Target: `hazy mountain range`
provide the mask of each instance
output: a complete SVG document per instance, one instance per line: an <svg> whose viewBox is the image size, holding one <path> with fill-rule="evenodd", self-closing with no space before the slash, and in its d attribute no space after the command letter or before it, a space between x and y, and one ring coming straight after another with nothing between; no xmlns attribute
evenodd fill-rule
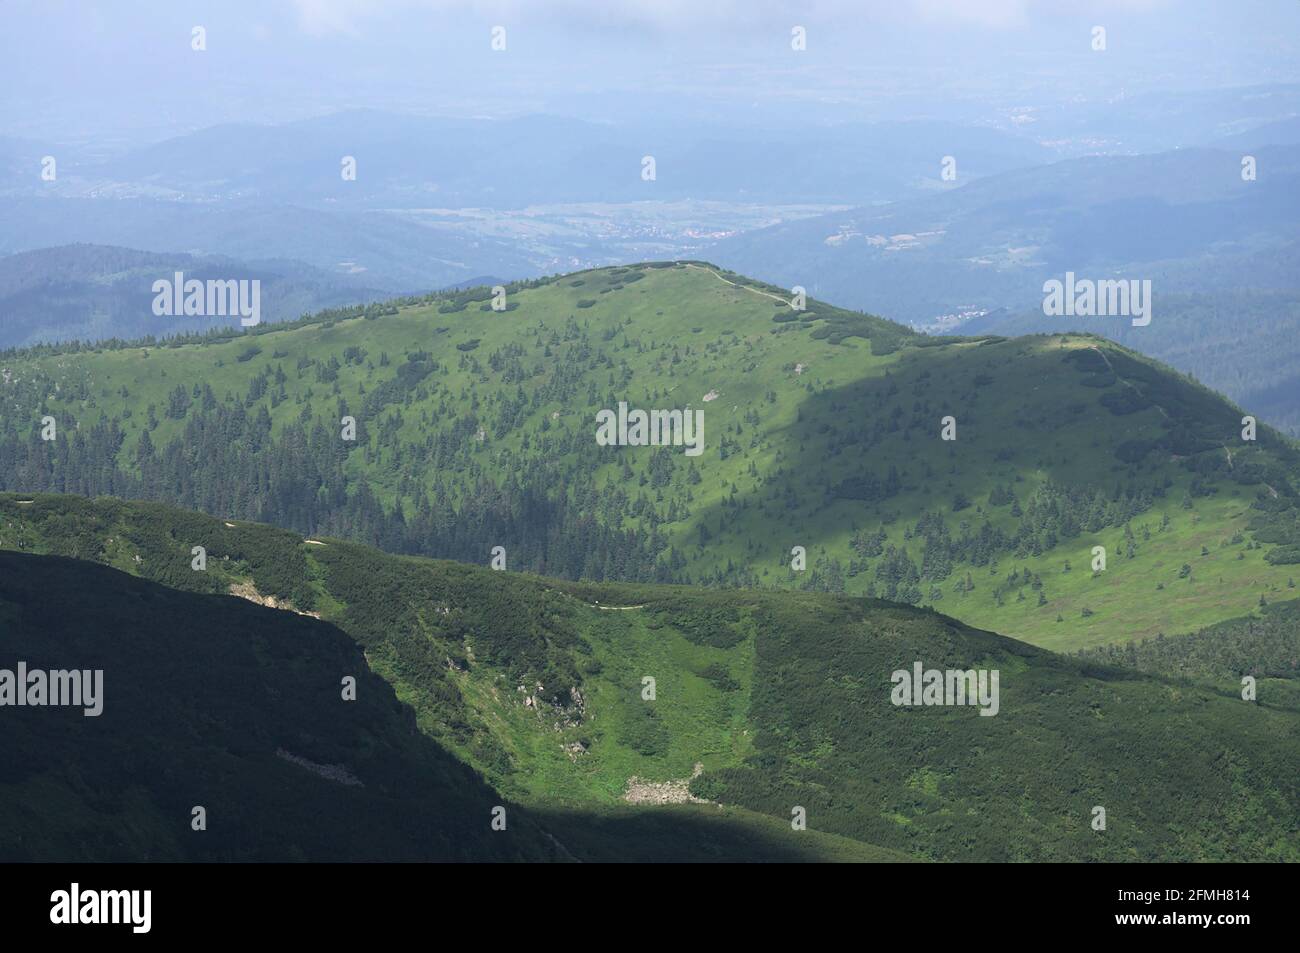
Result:
<svg viewBox="0 0 1300 953"><path fill-rule="evenodd" d="M1237 334L1227 305L1195 311L1199 331L1175 348L1161 342L1183 318L1189 295L1279 295L1297 290L1296 89L1278 86L1177 97L1145 94L1114 109L1115 135L1094 147L1107 154L1056 160L1080 148L1045 139L1046 116L1036 115L1017 133L946 121L823 123L769 129L745 122L589 121L539 115L505 120L433 118L362 109L276 125L228 124L107 155L10 138L0 142L0 248L11 253L89 242L218 262L241 278L267 274L271 319L376 296L471 284L488 274L506 280L647 258L708 257L741 272L894 318L935 333L996 329L999 315L1022 315L1040 305L1043 280L1072 271L1080 276L1151 279L1165 324L1143 337L1106 322L1017 322L1016 330L1077 329L1109 334L1198 375L1288 429L1300 422L1293 386L1271 367L1289 362L1290 310L1272 316L1280 335ZM68 265L69 252L58 251L41 267L33 256L7 262L5 274L24 273L29 284L0 301L0 343L169 333L173 327L151 321L132 273L96 272L61 283L56 314L33 313L36 274ZM1202 147L1125 155L1121 129L1154 125L1166 127L1165 139ZM56 181L40 180L41 156L58 159ZM1197 345L1236 334L1233 347L1211 353ZM1256 180L1242 181L1241 160L1247 152L1256 158ZM356 158L356 180L340 176L344 156ZM641 176L644 156L655 157L654 179Z"/></svg>
<svg viewBox="0 0 1300 953"><path fill-rule="evenodd" d="M279 321L337 306L373 300L386 295L356 279L332 274L290 260L246 262L225 258L153 253L100 245L71 245L0 257L0 347L15 347L59 341L97 341L112 338L133 339L195 333L239 323L239 316L160 316L154 313L154 281L174 282L178 271L185 280L242 279L260 282L260 320Z"/></svg>

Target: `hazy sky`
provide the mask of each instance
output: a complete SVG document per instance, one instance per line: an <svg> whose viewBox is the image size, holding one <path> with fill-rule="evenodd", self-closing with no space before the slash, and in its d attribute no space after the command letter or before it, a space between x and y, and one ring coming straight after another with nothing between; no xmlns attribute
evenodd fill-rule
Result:
<svg viewBox="0 0 1300 953"><path fill-rule="evenodd" d="M1187 90L1300 81L1300 4L1289 0L891 0L887 2L732 0L240 0L96 3L67 0L5 0L5 32L0 38L0 134L63 141L102 141L107 147L156 139L225 121L277 121L360 107L455 115L512 116L540 111L609 120L636 109L667 120L679 115L785 122L926 116L979 121L1021 103L1101 102L1150 90ZM807 51L791 51L791 28L807 29ZM1091 29L1107 28L1107 52L1091 50ZM191 29L207 29L207 51L191 50ZM489 46L494 25L507 30L504 53Z"/></svg>

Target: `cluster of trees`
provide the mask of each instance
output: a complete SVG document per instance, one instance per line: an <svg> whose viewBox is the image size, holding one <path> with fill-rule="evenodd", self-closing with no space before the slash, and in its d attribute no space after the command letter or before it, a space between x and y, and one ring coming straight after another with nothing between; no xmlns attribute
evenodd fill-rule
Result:
<svg viewBox="0 0 1300 953"><path fill-rule="evenodd" d="M418 443L400 442L401 407L417 396L437 366L425 353L412 353L393 378L368 393L355 441L341 440L339 428L304 405L299 419L274 434L269 410L258 391L283 386L283 368L254 377L247 398L219 401L207 384L175 389L169 400L167 415L186 417L182 434L158 447L146 427L127 466L121 451L127 437L123 421L114 417L80 428L64 417L60 438L45 442L34 428L19 430L13 417L0 425L0 489L161 500L204 512L358 540L389 551L485 562L493 545L506 547L510 568L573 578L668 579L671 561L657 559L668 544L653 528L661 521L656 510L641 505L651 529L619 528L623 511L632 503L621 488L608 495L597 489L592 474L599 462L578 435L554 431L555 452L529 455L521 465L501 467L495 480L472 454L481 423L474 412L455 415L445 398L437 412L453 421ZM401 499L385 506L367 478L369 467L349 468L352 453L397 473ZM674 462L659 457L649 477L662 486ZM379 418L373 443L366 427L367 412ZM568 378L559 374L543 391L563 388ZM345 401L337 402L338 420L350 411ZM421 475L440 473L430 490Z"/></svg>
<svg viewBox="0 0 1300 953"><path fill-rule="evenodd" d="M291 424L273 438L267 410L223 405L190 414L183 435L159 449L145 436L140 442L133 471L120 466L117 455L125 438L119 422L98 423L53 443L9 433L0 436L0 489L161 500L225 517L271 523L307 534L324 534L357 540L390 551L485 563L493 545L506 547L510 568L573 578L657 579L668 574L655 557L667 547L663 537L636 529L617 529L593 515L595 488L589 483L561 492L566 482L558 467L539 457L495 482L481 475L472 492L455 499L440 481L412 504L383 506L364 475L352 476L346 467L350 446L322 422ZM431 441L429 457L437 461L439 441Z"/></svg>
<svg viewBox="0 0 1300 953"><path fill-rule="evenodd" d="M1171 702L1167 686L1146 676L1073 660L961 626L930 611L828 598L786 593L749 595L764 622L757 629L750 709L755 752L740 766L707 771L691 784L694 793L789 819L792 804L806 808L809 826L938 860L1005 861L1116 861L1137 856L1165 861L1298 859L1300 847L1290 835L1297 822L1295 712L1243 704L1239 699L1193 685ZM981 717L973 706L902 707L891 704L891 673L919 659L938 669L1000 669L1000 711L996 717ZM1093 807L1104 804L1111 821L1104 835L1091 828ZM1215 770L1221 759L1232 762L1235 771ZM1243 771L1256 781L1239 785Z"/></svg>
<svg viewBox="0 0 1300 953"><path fill-rule="evenodd" d="M1167 638L1161 633L1154 638L1081 650L1077 655L1081 658L1167 676L1200 679L1236 678L1245 675L1300 680L1300 600L1293 597L1285 601L1265 603L1259 615L1230 620L1207 627L1194 633Z"/></svg>
<svg viewBox="0 0 1300 953"><path fill-rule="evenodd" d="M1011 488L997 485L990 494L990 507L1009 507L1008 514L1019 519L1014 533L995 526L989 513L976 530L968 519L958 519L956 536L942 512L927 512L903 531L904 545L890 544L883 525L872 533L857 531L850 540L856 557L849 560L847 571L834 559L819 564L801 588L818 591L844 591L844 578L871 571L867 595L914 604L943 598L939 584L951 577L957 565L990 566L1007 553L1020 560L1040 555L1060 542L1108 528L1123 526L1130 554L1136 543L1129 522L1166 493L1163 483L1146 488L1133 484L1115 487L1110 495L1095 487L1071 487L1049 482L1034 488L1023 509ZM995 588L997 600L1028 586L1036 592L1039 606L1046 603L1042 578L1026 569L1014 572ZM954 585L954 592L969 592L975 588L969 571ZM911 555L906 542L920 540L919 562Z"/></svg>

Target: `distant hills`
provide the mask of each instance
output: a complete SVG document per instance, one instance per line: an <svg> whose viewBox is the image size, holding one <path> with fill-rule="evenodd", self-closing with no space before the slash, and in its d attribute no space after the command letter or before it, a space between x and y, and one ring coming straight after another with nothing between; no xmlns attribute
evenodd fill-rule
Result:
<svg viewBox="0 0 1300 953"><path fill-rule="evenodd" d="M218 257L156 253L99 245L73 245L27 252L0 258L0 348L63 341L94 341L112 338L131 339L198 333L214 328L238 325L239 317L154 315L154 280L174 281L176 271L187 279L259 280L262 321L285 320L338 305L364 303L386 295L349 276L331 274L291 260L248 262Z"/></svg>
<svg viewBox="0 0 1300 953"><path fill-rule="evenodd" d="M364 210L334 211L282 204L252 205L229 203L196 204L147 198L121 199L0 197L0 220L12 227L0 227L0 251L9 254L80 242L147 250L162 254L184 253L204 257L228 257L243 261L290 260L300 262L342 280L350 277L366 287L382 288L388 294L439 288L483 274L505 272L514 277L536 273L545 258L531 256L509 243L471 237Z"/></svg>
<svg viewBox="0 0 1300 953"><path fill-rule="evenodd" d="M438 118L357 110L280 125L239 124L201 130L105 158L82 149L11 139L0 142L0 221L0 253L85 242L248 261L291 260L392 295L462 285L486 274L518 279L646 258L708 258L734 270L920 327L948 330L963 316L1002 309L1017 313L1038 306L1044 278L1065 273L1151 277L1160 295L1296 291L1295 88L1279 87L1189 97L1142 96L1109 110L1125 137L1099 136L1106 117L1089 112L1077 129L1061 114L1027 112L1023 135L947 121L810 123L794 129L768 129L741 121L660 125L533 116L501 121ZM59 158L57 181L41 181L38 162L47 151ZM1258 160L1257 181L1242 182L1240 161L1247 150ZM357 160L355 180L341 175L345 157ZM1135 148L1165 148L1164 153L1122 154Z"/></svg>
<svg viewBox="0 0 1300 953"><path fill-rule="evenodd" d="M1300 391L1294 385L1296 321L1292 300L1300 291L1300 170L1290 146L1252 145L1258 179L1242 181L1242 151L1188 150L1141 156L1082 158L981 179L932 198L805 219L739 235L710 248L709 255L722 264L855 307L866 307L933 333L1022 333L1068 331L1100 334L1187 371L1288 431L1300 433ZM1152 325L1134 329L1124 317L1054 318L1042 315L1043 282L1069 273L1093 279L1151 280L1155 311ZM1241 146L1290 136L1287 122L1241 135Z"/></svg>
<svg viewBox="0 0 1300 953"><path fill-rule="evenodd" d="M682 256L717 235L856 202L878 202L948 187L940 172L944 155L961 154L963 175L982 175L1046 161L1052 153L1028 139L995 130L946 122L816 123L792 132L742 122L604 123L534 115L511 120L453 119L352 110L281 125L232 124L209 128L106 157L82 147L0 138L0 255L79 242L254 261L290 259L393 295L452 286L485 274L517 279L637 258ZM46 154L56 159L54 180L40 177Z"/></svg>
<svg viewBox="0 0 1300 953"><path fill-rule="evenodd" d="M1071 270L1082 276L1152 278L1157 294L1289 289L1295 285L1294 255L1300 166L1289 148L1270 147L1259 150L1257 181L1242 181L1241 154L1209 150L1187 150L1143 156L1082 158L985 178L931 198L827 215L751 232L717 244L709 254L722 265L785 285L800 284L822 296L856 307L870 307L901 321L923 325L942 314L967 308L1026 308L1042 304L1042 282Z"/></svg>
<svg viewBox="0 0 1300 953"><path fill-rule="evenodd" d="M542 115L505 120L439 118L351 109L326 116L278 125L237 124L216 126L134 150L108 161L77 157L65 166L63 191L134 192L158 198L369 207L511 208L571 202L621 202L685 198L768 203L878 201L941 185L940 162L945 154L961 154L967 175L985 175L1049 160L1053 153L1029 139L993 129L942 121L813 123L797 130L767 129L742 122L604 123ZM344 157L356 159L355 179L342 178ZM643 178L642 159L655 158L654 180ZM21 191L23 180L13 179L12 188Z"/></svg>

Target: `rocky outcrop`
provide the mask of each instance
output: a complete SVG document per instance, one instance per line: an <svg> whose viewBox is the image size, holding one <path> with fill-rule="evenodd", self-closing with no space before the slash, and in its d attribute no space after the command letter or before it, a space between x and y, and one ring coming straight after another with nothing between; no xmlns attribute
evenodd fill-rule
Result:
<svg viewBox="0 0 1300 953"><path fill-rule="evenodd" d="M267 607L289 611L302 615L320 619L321 615L316 612L299 610L287 601L277 600L275 596L262 595L251 582L232 583L229 588L229 594L242 598Z"/></svg>
<svg viewBox="0 0 1300 953"><path fill-rule="evenodd" d="M630 804L649 804L710 803L705 800L692 795L689 790L690 781L702 774L703 767L702 763L695 763L691 778L661 782L644 781L633 775L628 781L628 786L623 799Z"/></svg>

